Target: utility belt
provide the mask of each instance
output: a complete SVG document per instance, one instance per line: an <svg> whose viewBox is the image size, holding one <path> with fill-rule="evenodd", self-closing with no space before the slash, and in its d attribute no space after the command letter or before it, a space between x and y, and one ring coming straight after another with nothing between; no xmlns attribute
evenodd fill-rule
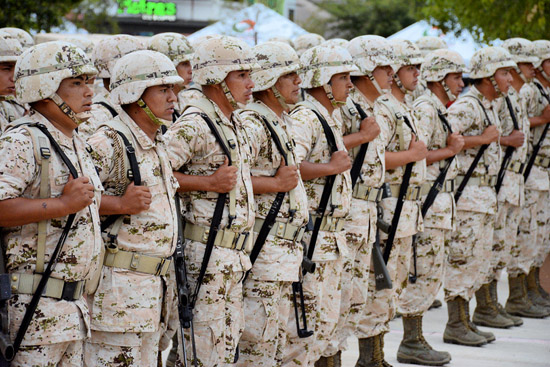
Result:
<svg viewBox="0 0 550 367"><path fill-rule="evenodd" d="M377 188L368 186L364 184L357 182L355 185L352 196L354 198L374 202L379 202L382 198L384 191L382 187Z"/></svg>
<svg viewBox="0 0 550 367"><path fill-rule="evenodd" d="M107 245L103 264L104 266L120 268L153 275L158 276L165 276L167 273L172 260L167 258L153 256L141 254L137 252L127 251L119 249L115 244L112 243Z"/></svg>
<svg viewBox="0 0 550 367"><path fill-rule="evenodd" d="M79 281L69 282L59 279L50 277L48 280L42 297L47 297L61 300L74 301L80 299L84 291L85 285L85 281ZM12 293L19 294L26 294L30 295L34 294L42 277L42 274L12 273L10 275L10 280Z"/></svg>
<svg viewBox="0 0 550 367"><path fill-rule="evenodd" d="M237 233L227 229L219 229L214 242L214 246L232 249L240 251L245 249L250 232ZM207 242L210 231L209 227L188 223L185 224L184 235L185 239L200 242L206 244Z"/></svg>
<svg viewBox="0 0 550 367"><path fill-rule="evenodd" d="M497 176L495 175L479 175L481 176L471 177L468 181L468 185L481 186L487 186L494 187L496 184L497 180ZM466 176L460 175L458 176L457 177L457 182L460 184L464 178Z"/></svg>
<svg viewBox="0 0 550 367"><path fill-rule="evenodd" d="M339 232L343 230L344 222L345 224L345 219L340 217L341 218L337 218L330 216L325 215L322 220L321 223L320 231L335 232ZM314 223L319 216L317 215L312 215L312 219Z"/></svg>
<svg viewBox="0 0 550 367"><path fill-rule="evenodd" d="M423 192L422 191L422 186L416 185L409 185L406 192L404 197L403 200L407 200L414 201L419 200L422 196ZM389 184L389 193L388 191L389 196L394 197L399 197L399 193L401 185L402 184Z"/></svg>
<svg viewBox="0 0 550 367"><path fill-rule="evenodd" d="M297 242L301 241L305 230L305 226L298 227L291 224L282 222L276 221L268 234L276 237ZM256 218L254 226L254 232L259 233L265 221L264 219Z"/></svg>
<svg viewBox="0 0 550 367"><path fill-rule="evenodd" d="M448 179L450 180L445 180L439 189L439 193L450 193L454 192L457 187L458 187L456 179ZM434 183L434 181L428 181L421 185L421 195L423 196L428 194L430 190Z"/></svg>
<svg viewBox="0 0 550 367"><path fill-rule="evenodd" d="M539 155L537 155L534 162L534 165L537 166L545 168L549 168L550 166L550 158Z"/></svg>
<svg viewBox="0 0 550 367"><path fill-rule="evenodd" d="M517 162L513 162L508 165L507 170L519 174L523 175L527 165L527 163L523 163L516 161Z"/></svg>

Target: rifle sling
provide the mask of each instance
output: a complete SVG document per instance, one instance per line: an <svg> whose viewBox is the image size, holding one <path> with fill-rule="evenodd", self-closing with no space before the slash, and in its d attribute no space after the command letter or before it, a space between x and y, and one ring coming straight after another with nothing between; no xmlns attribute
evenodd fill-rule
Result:
<svg viewBox="0 0 550 367"><path fill-rule="evenodd" d="M361 169L363 165L367 150L368 150L369 142L366 142L361 145L358 153L354 160L350 173L352 182L352 189L353 189L359 177L360 177ZM360 116L361 120L364 120L367 116L365 112L359 104L355 102L353 102Z"/></svg>
<svg viewBox="0 0 550 367"><path fill-rule="evenodd" d="M528 162L526 168L524 172L524 180L526 183L529 176L541 146L546 137L550 124L550 123L546 123L544 127L543 131L537 143L533 148L533 150ZM534 83L537 87L543 96L548 102L550 105L550 98L544 90L540 84Z"/></svg>
<svg viewBox="0 0 550 367"><path fill-rule="evenodd" d="M506 170L510 162L512 155L516 148L512 146L507 146L505 152L497 177L497 181L495 187L496 193L498 194L502 185L504 177L506 174ZM513 109L509 96L505 96L505 101L510 115L512 119L513 123L514 130L519 130L519 126L518 123L517 118Z"/></svg>

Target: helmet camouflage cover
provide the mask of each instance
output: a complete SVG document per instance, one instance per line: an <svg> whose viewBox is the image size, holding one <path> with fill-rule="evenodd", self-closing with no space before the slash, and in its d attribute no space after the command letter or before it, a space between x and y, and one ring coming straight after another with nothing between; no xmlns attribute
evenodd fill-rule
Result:
<svg viewBox="0 0 550 367"><path fill-rule="evenodd" d="M355 38L351 40L347 48L360 72L360 74L365 74L372 73L377 66L387 66L393 64L392 56L393 50L391 44L384 37L373 35L363 35Z"/></svg>
<svg viewBox="0 0 550 367"><path fill-rule="evenodd" d="M418 47L423 55L424 56L433 51L440 49L444 49L448 48L447 44L442 38L433 36L424 36L419 39L415 42Z"/></svg>
<svg viewBox="0 0 550 367"><path fill-rule="evenodd" d="M354 72L359 71L354 64L351 56L346 49L320 46L316 46L304 52L300 59L303 66L300 73L302 81L302 87L306 89L320 87L328 84L333 75L346 72Z"/></svg>
<svg viewBox="0 0 550 367"><path fill-rule="evenodd" d="M511 55L513 60L517 63L537 63L538 58L535 54L534 46L532 42L526 39L522 38L511 38L503 42L502 47L506 49Z"/></svg>
<svg viewBox="0 0 550 367"><path fill-rule="evenodd" d="M321 45L325 40L322 36L314 33L309 33L296 37L293 42L294 43L294 47L298 55L300 56L307 50L313 47Z"/></svg>
<svg viewBox="0 0 550 367"><path fill-rule="evenodd" d="M540 67L543 61L547 59L550 59L550 41L546 40L535 40L537 41L533 41L533 51L536 56L537 56L538 60L534 65L536 67Z"/></svg>
<svg viewBox="0 0 550 367"><path fill-rule="evenodd" d="M392 67L396 74L400 68L404 66L415 65L420 65L423 61L423 57L418 47L412 42L408 40L390 40L391 44L393 48L393 62Z"/></svg>
<svg viewBox="0 0 550 367"><path fill-rule="evenodd" d="M251 76L255 86L253 91L261 91L272 87L281 76L298 71L301 66L300 61L295 50L286 43L278 42L266 42L253 48L253 51L260 67L260 69L252 72Z"/></svg>
<svg viewBox="0 0 550 367"><path fill-rule="evenodd" d="M7 27L3 28L0 28L0 31L3 31L11 35L11 36L19 41L24 50L34 45L35 43L33 38L29 33L22 29L13 27Z"/></svg>
<svg viewBox="0 0 550 367"><path fill-rule="evenodd" d="M501 47L486 47L475 52L470 61L470 77L473 79L478 79L492 77L498 69L508 67L516 67L516 64L507 50Z"/></svg>
<svg viewBox="0 0 550 367"><path fill-rule="evenodd" d="M421 68L422 79L428 82L437 82L443 80L448 73L463 73L468 72L463 59L460 54L454 51L446 49L439 49L428 54L425 58Z"/></svg>
<svg viewBox="0 0 550 367"><path fill-rule="evenodd" d="M159 52L169 57L176 67L180 62L191 61L193 54L193 49L186 37L178 33L167 32L158 34L150 38L148 41L147 49Z"/></svg>
<svg viewBox="0 0 550 367"><path fill-rule="evenodd" d="M144 45L138 38L127 35L117 35L113 36L110 36L103 39L94 47L92 57L94 64L98 70L99 74L98 75L99 78L110 78L112 70L118 59L132 52L145 49Z"/></svg>
<svg viewBox="0 0 550 367"><path fill-rule="evenodd" d="M23 49L20 43L17 39L9 37L5 37L0 34L0 62L16 62L23 51Z"/></svg>

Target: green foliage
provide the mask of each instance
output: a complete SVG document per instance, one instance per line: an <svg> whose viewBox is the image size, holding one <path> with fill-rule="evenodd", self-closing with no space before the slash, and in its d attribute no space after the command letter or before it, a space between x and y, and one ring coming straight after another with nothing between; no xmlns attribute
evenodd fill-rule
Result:
<svg viewBox="0 0 550 367"><path fill-rule="evenodd" d="M83 0L2 0L2 4L0 7L0 25L24 29L28 31L31 29L48 31L53 27L62 25L63 16L79 4Z"/></svg>
<svg viewBox="0 0 550 367"><path fill-rule="evenodd" d="M465 29L469 30L478 41L488 42L497 38L504 39L515 37L522 37L533 40L547 38L550 34L550 0L426 0L426 5L420 10L421 14L433 24L438 26L444 31L450 31L459 32Z"/></svg>
<svg viewBox="0 0 550 367"><path fill-rule="evenodd" d="M119 27L115 16L109 15L109 11L114 9L118 1L112 0L84 0L75 8L71 12L66 18L70 19L77 27L86 29L90 33L115 34L119 33Z"/></svg>
<svg viewBox="0 0 550 367"><path fill-rule="evenodd" d="M422 5L423 1L417 0L343 0L337 1L325 0L317 4L332 15L332 30L336 32L338 37L349 39L362 35L371 34L379 35L385 37L393 34L407 26L417 21L418 8Z"/></svg>

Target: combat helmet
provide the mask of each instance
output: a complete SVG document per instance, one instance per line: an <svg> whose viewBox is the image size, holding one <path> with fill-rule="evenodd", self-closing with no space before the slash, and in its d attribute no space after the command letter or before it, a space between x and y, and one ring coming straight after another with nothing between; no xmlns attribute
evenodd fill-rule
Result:
<svg viewBox="0 0 550 367"><path fill-rule="evenodd" d="M0 33L0 62L11 62L15 63L23 51L23 49L20 43L17 39L9 37L5 37Z"/></svg>
<svg viewBox="0 0 550 367"><path fill-rule="evenodd" d="M118 59L132 52L145 49L144 45L138 38L127 35L116 35L107 37L98 42L93 51L92 56L93 62L99 73L98 78L110 78L114 66Z"/></svg>
<svg viewBox="0 0 550 367"><path fill-rule="evenodd" d="M515 68L516 64L507 50L501 47L485 47L475 52L470 61L470 77L473 79L489 78L498 95L503 95L495 80L494 75L498 69L509 67Z"/></svg>
<svg viewBox="0 0 550 367"><path fill-rule="evenodd" d="M22 54L16 64L14 75L17 99L22 103L31 103L46 99L50 99L69 117L78 125L92 116L90 111L76 114L56 92L64 79L77 77L83 75L96 75L97 71L83 50L70 43L59 41L53 41L39 44L28 49Z"/></svg>
<svg viewBox="0 0 550 367"><path fill-rule="evenodd" d="M415 42L424 57L431 52L440 49L447 49L448 47L446 43L442 38L433 36L423 36Z"/></svg>
<svg viewBox="0 0 550 367"><path fill-rule="evenodd" d="M454 51L446 49L439 49L428 54L425 58L421 68L422 79L428 82L440 82L444 89L450 101L456 100L456 96L451 92L444 79L449 73L464 73L468 72L463 59L460 54Z"/></svg>
<svg viewBox="0 0 550 367"><path fill-rule="evenodd" d="M394 71L393 77L396 84L399 89L405 94L409 92L403 85L400 79L399 80L398 72L401 67L413 65L420 65L423 61L423 57L419 49L413 42L406 40L393 40L390 41L393 48L394 54L393 62L392 67Z"/></svg>
<svg viewBox="0 0 550 367"><path fill-rule="evenodd" d="M506 49L510 53L512 60L516 63L530 63L534 65L538 62L538 58L535 54L534 46L532 42L526 39L522 38L511 38L503 42L502 47ZM523 73L522 73L520 68L516 64L515 69L518 74L525 82L529 81Z"/></svg>
<svg viewBox="0 0 550 367"><path fill-rule="evenodd" d="M373 73L377 66L389 66L393 64L392 56L393 50L391 44L383 37L375 35L366 35L357 37L351 40L347 48L359 70L360 71L355 74L367 76L380 94L384 94L384 92L375 79Z"/></svg>
<svg viewBox="0 0 550 367"><path fill-rule="evenodd" d="M3 28L0 28L0 31L3 31L11 35L11 36L19 41L24 50L34 45L35 43L33 38L29 33L22 29L13 27L7 27Z"/></svg>
<svg viewBox="0 0 550 367"><path fill-rule="evenodd" d="M550 59L550 41L546 40L537 40L533 42L534 54L537 56L538 60L534 65L541 73L546 80L550 81L550 77L543 69L542 64L545 60Z"/></svg>
<svg viewBox="0 0 550 367"><path fill-rule="evenodd" d="M170 58L176 67L181 62L191 61L193 57L193 49L190 43L186 37L178 33L167 32L165 33L160 33L152 37L148 40L147 49L159 52Z"/></svg>
<svg viewBox="0 0 550 367"><path fill-rule="evenodd" d="M325 40L322 36L314 33L308 33L303 35L296 37L293 41L296 52L300 56L307 50L313 47L321 45Z"/></svg>

